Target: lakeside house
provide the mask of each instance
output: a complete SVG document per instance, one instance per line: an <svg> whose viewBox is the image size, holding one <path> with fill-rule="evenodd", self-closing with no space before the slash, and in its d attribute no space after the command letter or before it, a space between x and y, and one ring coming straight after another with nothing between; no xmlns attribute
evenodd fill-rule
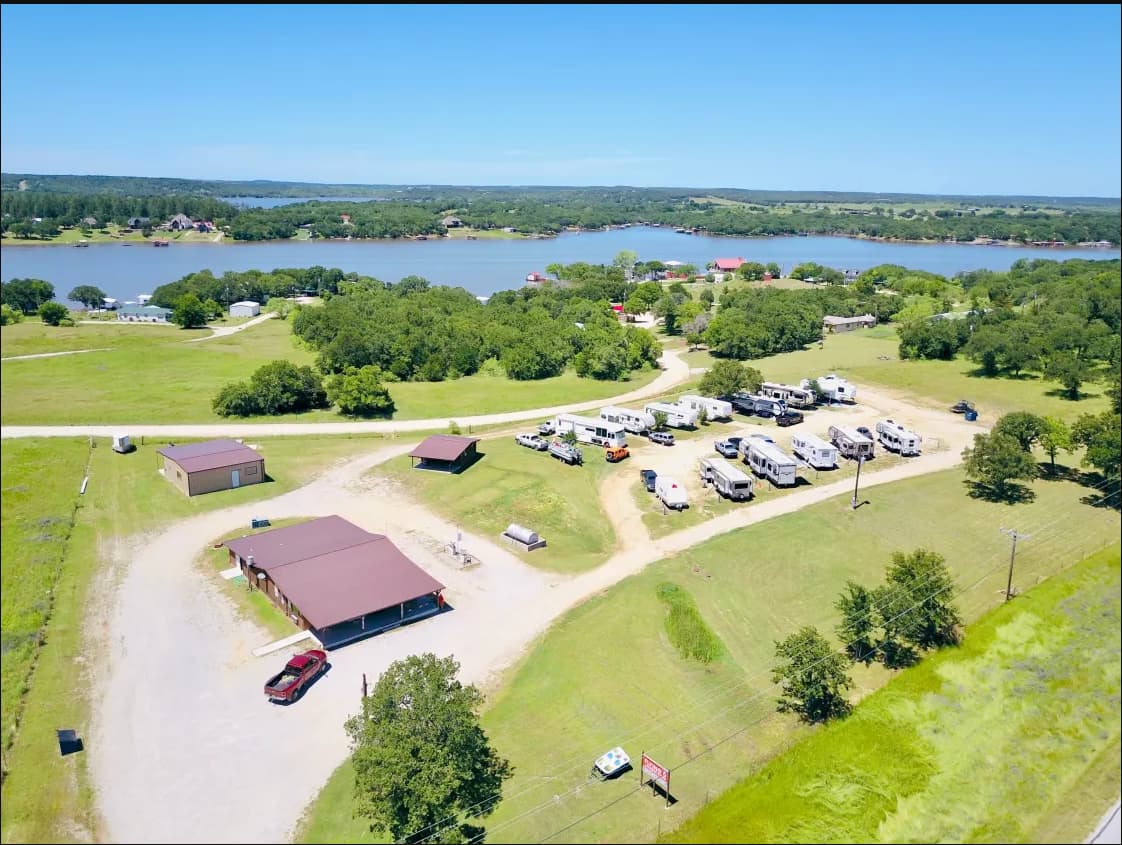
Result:
<svg viewBox="0 0 1122 845"><path fill-rule="evenodd" d="M463 226L463 222L457 217L450 215L442 218L441 223L445 228L457 228Z"/></svg>
<svg viewBox="0 0 1122 845"><path fill-rule="evenodd" d="M734 258L717 258L714 262L714 267L717 271L724 272L735 272L746 261L741 256Z"/></svg>
<svg viewBox="0 0 1122 845"><path fill-rule="evenodd" d="M127 222L128 229L140 229L150 225L150 218L146 217L130 217Z"/></svg>
<svg viewBox="0 0 1122 845"><path fill-rule="evenodd" d="M179 212L166 223L159 228L169 231L185 231L194 229L194 224L189 217Z"/></svg>
<svg viewBox="0 0 1122 845"><path fill-rule="evenodd" d="M117 309L117 321L130 322L168 323L172 312L168 309L153 305L141 304L126 305Z"/></svg>

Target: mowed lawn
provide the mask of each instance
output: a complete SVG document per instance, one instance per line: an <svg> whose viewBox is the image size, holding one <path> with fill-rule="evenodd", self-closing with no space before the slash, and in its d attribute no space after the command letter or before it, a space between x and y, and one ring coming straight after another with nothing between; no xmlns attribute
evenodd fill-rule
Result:
<svg viewBox="0 0 1122 845"><path fill-rule="evenodd" d="M7 774L2 791L3 813L0 834L2 842L55 842L92 841L96 827L84 753L60 758L54 730L71 726L90 741L89 694L96 694L96 667L87 662L88 635L100 632L107 610L91 592L91 580L129 537L150 532L175 519L254 500L265 500L303 484L338 459L377 449L386 441L375 436L267 438L257 440L271 482L188 499L156 472L156 443L143 445L130 455L114 454L107 439L99 439L91 452L87 438L4 440L0 470L0 543L2 558L0 593L3 622L3 762ZM84 496L78 494L88 460L90 481ZM22 720L13 745L9 744L22 701ZM33 671L36 641L42 642ZM41 625L49 609L51 619L45 629Z"/></svg>
<svg viewBox="0 0 1122 845"><path fill-rule="evenodd" d="M3 392L0 396L0 420L7 425L31 425L161 423L210 423L223 421L212 412L212 399L226 383L247 379L257 367L281 358L299 365L314 365L315 353L299 344L287 322L275 318L233 335L195 343L184 342L210 333L148 326L113 327L82 325L69 329L51 329L40 324L20 324L0 330L5 356L108 346L112 349L54 358L12 361L2 364ZM475 375L452 381L393 383L388 386L397 407L394 419L452 418L560 405L614 396L643 386L658 376L659 370L644 370L621 382L580 378L571 371L542 381L520 382L501 377ZM334 409L250 419L257 422L313 422L345 420Z"/></svg>
<svg viewBox="0 0 1122 845"><path fill-rule="evenodd" d="M501 543L500 535L513 522L530 528L546 539L547 547L528 552L510 549L534 567L561 572L579 572L601 564L614 548L615 534L599 502L598 487L609 472L631 472L630 462L615 465L605 462L603 449L583 445L584 466L569 466L547 454L518 445L510 435L481 441L477 446L482 457L465 471L455 474L410 468L409 456L396 457L372 472L392 478L432 510L467 530Z"/></svg>
<svg viewBox="0 0 1122 845"><path fill-rule="evenodd" d="M1119 790L1120 676L1120 547L1113 546L990 613L972 627L962 648L937 654L897 678L859 705L852 717L821 730L725 794L665 841L678 842L1083 842Z"/></svg>
<svg viewBox="0 0 1122 845"><path fill-rule="evenodd" d="M827 336L822 350L815 345L804 350L756 359L745 363L760 370L767 380L797 384L800 379L835 373L853 381L858 387L857 402L861 401L860 387L865 384L903 391L928 404L948 407L960 399L972 401L978 409L982 420L991 423L1003 414L1016 410L1024 410L1039 414L1071 418L1083 413L1096 413L1108 407L1104 383L1087 383L1083 389L1085 396L1076 402L1058 396L1060 385L1056 382L1043 380L1035 374L1028 374L1023 378L988 378L976 375L977 365L962 356L953 361L900 361L898 353L898 340L894 326L884 325L871 329ZM716 359L702 350L686 354L691 367L711 366Z"/></svg>
<svg viewBox="0 0 1122 845"><path fill-rule="evenodd" d="M748 773L811 732L789 716L776 714L770 677L775 642L808 623L830 636L837 619L832 605L848 578L877 586L893 551L927 546L944 554L964 592L957 600L969 624L1003 599L1009 540L997 527L1009 524L1034 537L1018 546L1015 584L1025 589L1118 539L1119 513L1081 503L1087 489L1065 481L1035 483L1036 501L1013 508L968 498L960 471L953 470L870 489L871 504L851 511L848 495L722 536L651 566L563 616L492 692L483 722L498 751L511 760L517 770L496 813L486 821L488 842L650 842L677 826ZM665 630L666 605L655 594L661 582L675 583L695 600L702 618L722 642L723 655L708 665L681 659ZM303 841L369 841L362 822L352 819L347 766L341 767L309 814ZM637 761L643 750L672 770L673 807L638 790L636 773L602 784L587 777L594 759L619 744ZM855 696L866 695L892 677L879 666L855 671Z"/></svg>

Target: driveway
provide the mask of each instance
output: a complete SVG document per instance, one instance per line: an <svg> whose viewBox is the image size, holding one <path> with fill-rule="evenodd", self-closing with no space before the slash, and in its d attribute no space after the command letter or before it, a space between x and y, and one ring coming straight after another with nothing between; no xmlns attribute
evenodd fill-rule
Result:
<svg viewBox="0 0 1122 845"><path fill-rule="evenodd" d="M358 709L363 672L372 683L394 660L416 653L453 654L462 665L461 680L485 685L511 665L556 618L581 601L662 558L717 535L850 492L849 479L754 503L704 523L649 542L633 530L623 531L619 550L597 569L575 577L539 572L488 538L464 532L464 545L482 564L465 572L442 548L460 528L421 508L394 482L363 477L370 468L411 448L412 444L395 444L340 464L301 489L277 497L186 519L158 532L120 544L100 586L104 608L90 610L100 654L92 658L101 669L87 749L109 840L132 842L278 842L290 837L299 816L349 751L341 724ZM262 514L272 518L339 514L373 532L384 533L446 586L452 611L331 653L331 669L295 707L271 706L262 695L263 682L286 658L287 651L257 660L250 651L271 637L237 613L221 592L217 576L195 562L210 541ZM981 429L943 411L941 417L871 393L868 403L890 406L922 432L938 428L947 448L880 471L871 466L862 476L862 489L951 467L974 432ZM626 496L606 484L602 495Z"/></svg>

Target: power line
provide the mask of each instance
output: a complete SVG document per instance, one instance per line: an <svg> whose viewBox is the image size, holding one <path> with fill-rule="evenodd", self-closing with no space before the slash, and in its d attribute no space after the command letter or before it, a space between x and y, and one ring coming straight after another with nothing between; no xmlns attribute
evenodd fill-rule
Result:
<svg viewBox="0 0 1122 845"><path fill-rule="evenodd" d="M1007 584L1005 601L1008 602L1012 596L1012 581L1017 541L1021 539L1031 539L1031 535L1018 533L1016 530L1003 527L999 530L1012 538L1012 545L1011 549Z"/></svg>
<svg viewBox="0 0 1122 845"><path fill-rule="evenodd" d="M695 710L718 697L733 693L738 688L746 685L755 678L768 675L769 671L762 671L741 679L731 681L712 691L702 699L691 706L686 710ZM578 785L535 806L503 822L495 828L491 828L488 832L492 833L505 828L519 820L542 810L546 807L556 804L558 800L579 791L586 783L582 781ZM763 695L765 691L761 691L744 699L727 706L723 707L711 716L689 726L674 738L680 737L705 725L729 711L742 707ZM454 825L446 825L445 822L451 822L456 819L458 815L450 815L409 834L410 838L432 831L434 834ZM652 722L660 721L663 717L659 716L649 719L627 734L621 742L642 733L643 729ZM524 795L541 786L540 782L529 784L519 792L505 798L508 802ZM470 807L466 808L468 812L501 796L501 790L488 796ZM714 745L710 746L709 751L717 747L757 723L759 721L750 723ZM997 565L985 571L975 584L961 590L960 594L974 587L1001 566ZM891 621L908 612L928 598L938 595L941 590L928 596L920 602L905 609L898 614ZM1067 517L1059 517L1041 526L1038 530L1043 530L1052 527ZM550 765L554 769L564 767L568 760L560 763ZM578 754L569 759L575 760L587 757L587 753ZM694 757L689 758L683 765L708 752L704 751ZM1091 488L1096 489L1104 486L1109 482L1105 481ZM846 648L854 643L847 643L839 651L844 654ZM776 714L769 713L762 718L768 718ZM991 559L995 558L998 553L991 554ZM1029 535L1020 535L1023 540ZM1107 498L1117 494L1112 492ZM573 724L577 720L573 719L569 724Z"/></svg>

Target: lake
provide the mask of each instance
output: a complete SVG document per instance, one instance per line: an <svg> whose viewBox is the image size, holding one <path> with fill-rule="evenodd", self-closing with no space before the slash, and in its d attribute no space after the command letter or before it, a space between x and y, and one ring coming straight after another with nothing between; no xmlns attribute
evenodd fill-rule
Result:
<svg viewBox="0 0 1122 845"><path fill-rule="evenodd" d="M209 268L217 277L227 271L264 270L321 265L395 282L408 275L420 275L434 283L461 286L479 296L522 286L528 272L545 272L548 263L609 263L620 250L634 250L641 260L677 260L701 267L719 257L739 257L764 263L775 262L785 271L808 260L839 269L863 269L887 262L950 276L960 271L982 268L1006 271L1017 259L1119 258L1118 249L1039 248L966 245L886 243L839 236L742 238L678 234L667 228L633 227L599 232L567 233L551 239L504 240L352 241L281 241L215 244L172 244L165 249L139 244L126 247L118 243L93 244L83 249L59 246L9 246L0 248L0 275L5 281L15 278L37 278L51 282L60 296L79 284L95 284L117 300L126 301L196 271Z"/></svg>

